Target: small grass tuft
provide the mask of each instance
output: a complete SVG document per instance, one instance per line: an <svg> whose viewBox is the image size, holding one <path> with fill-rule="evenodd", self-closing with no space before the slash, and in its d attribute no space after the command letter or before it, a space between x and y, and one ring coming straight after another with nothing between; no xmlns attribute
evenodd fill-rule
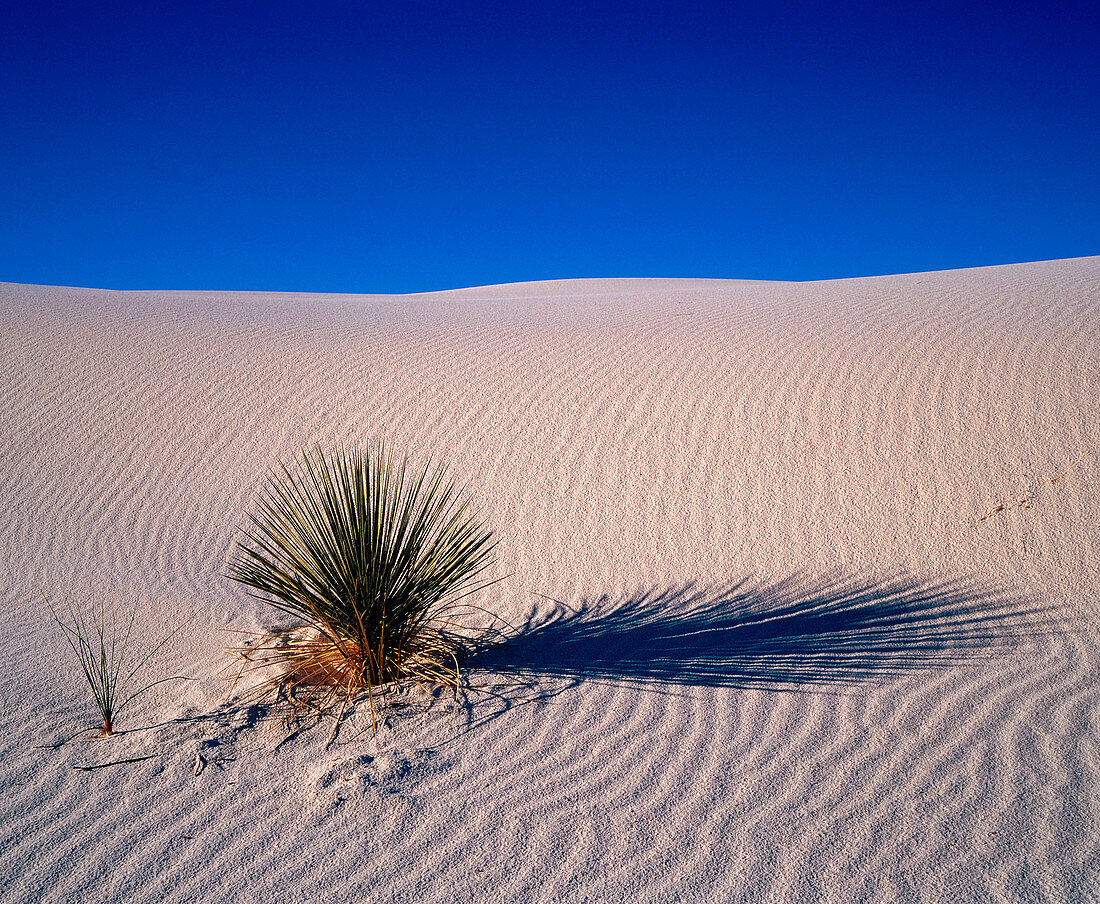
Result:
<svg viewBox="0 0 1100 904"><path fill-rule="evenodd" d="M181 626L162 639L139 658L131 659L129 645L136 616L136 609L131 615L122 632L114 609L109 612L102 601L87 614L78 605L70 602L67 607L67 619L63 618L47 598L46 604L54 620L62 630L64 639L76 655L91 692L102 721L100 736L110 736L114 731L117 717L130 703L155 686L173 680L184 680L181 675L162 678L135 688L136 676L158 650L181 630Z"/></svg>
<svg viewBox="0 0 1100 904"><path fill-rule="evenodd" d="M459 657L474 639L461 623L475 607L462 601L495 581L484 580L495 545L491 533L480 524L467 499L440 467L410 468L407 458L397 459L382 445L373 450L304 451L292 469L282 465L265 480L227 576L247 587L250 594L296 620L297 624L272 630L237 652L247 664L242 669L277 666L277 675L259 689L289 696L295 707L324 712L339 700L343 707L365 691L376 733L375 696L389 683L405 681L457 689L461 683Z"/></svg>

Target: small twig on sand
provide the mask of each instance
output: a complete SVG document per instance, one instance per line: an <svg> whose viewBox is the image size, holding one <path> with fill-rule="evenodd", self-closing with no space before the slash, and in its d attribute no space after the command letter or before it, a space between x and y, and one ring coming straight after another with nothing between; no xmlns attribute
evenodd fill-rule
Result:
<svg viewBox="0 0 1100 904"><path fill-rule="evenodd" d="M159 753L146 756L126 759L88 766L73 765L73 770L85 771L89 771L116 765L140 762L158 757Z"/></svg>
<svg viewBox="0 0 1100 904"><path fill-rule="evenodd" d="M1085 457L1087 455L1098 447L1100 443L1095 443L1084 451L1071 465L1057 475L1048 479L1052 483L1056 482L1067 473L1078 465Z"/></svg>

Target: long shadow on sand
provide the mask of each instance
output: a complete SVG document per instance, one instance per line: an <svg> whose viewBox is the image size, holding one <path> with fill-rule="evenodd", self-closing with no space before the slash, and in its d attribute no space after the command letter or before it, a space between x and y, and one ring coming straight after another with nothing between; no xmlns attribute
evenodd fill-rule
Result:
<svg viewBox="0 0 1100 904"><path fill-rule="evenodd" d="M932 582L906 576L886 580L844 579L808 580L796 577L773 584L752 586L746 581L719 588L699 588L690 582L674 589L652 590L617 602L605 596L570 607L560 603L548 612L536 613L509 643L485 651L478 664L492 669L538 677L585 680L744 688L820 689L944 667L1005 651L1059 631L1053 612L968 582Z"/></svg>

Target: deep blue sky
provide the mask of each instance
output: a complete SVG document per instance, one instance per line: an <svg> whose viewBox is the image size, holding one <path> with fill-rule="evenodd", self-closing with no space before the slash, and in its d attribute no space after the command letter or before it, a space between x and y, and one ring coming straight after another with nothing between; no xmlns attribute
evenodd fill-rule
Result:
<svg viewBox="0 0 1100 904"><path fill-rule="evenodd" d="M1095 4L785 2L625 4L445 0L69 3L0 0L0 280L99 287L404 292L557 277L682 276L804 280L986 265L1100 254L1100 17Z"/></svg>

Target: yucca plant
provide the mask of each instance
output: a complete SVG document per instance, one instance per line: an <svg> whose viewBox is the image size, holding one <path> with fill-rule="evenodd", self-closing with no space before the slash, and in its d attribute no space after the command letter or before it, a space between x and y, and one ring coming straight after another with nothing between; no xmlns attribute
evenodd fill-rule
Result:
<svg viewBox="0 0 1100 904"><path fill-rule="evenodd" d="M113 735L118 714L132 702L153 687L168 681L185 680L182 676L171 676L136 686L136 677L157 651L167 643L181 630L182 626L163 638L142 656L133 657L128 650L136 615L136 608L122 631L113 609L109 615L102 601L87 614L73 602L68 605L68 620L63 619L47 598L46 603L54 620L61 629L65 640L76 655L102 721L101 736Z"/></svg>
<svg viewBox="0 0 1100 904"><path fill-rule="evenodd" d="M458 656L468 638L457 619L470 606L459 601L494 582L484 580L495 544L489 531L480 524L465 495L447 477L444 469L426 464L416 470L381 446L373 450L312 450L303 452L292 468L282 465L266 478L233 561L229 563L228 576L246 586L250 594L295 619L297 624L272 630L251 647L237 651L256 667L278 666L278 676L262 686L288 692L293 700L323 709L339 698L345 703L365 690L374 714L374 692L389 683L406 680L456 686L459 679Z"/></svg>

